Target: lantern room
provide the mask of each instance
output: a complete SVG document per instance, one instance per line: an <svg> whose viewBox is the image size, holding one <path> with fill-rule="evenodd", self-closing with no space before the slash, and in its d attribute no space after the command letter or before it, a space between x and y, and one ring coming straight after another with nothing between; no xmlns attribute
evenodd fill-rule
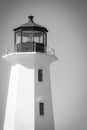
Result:
<svg viewBox="0 0 87 130"><path fill-rule="evenodd" d="M14 51L17 52L33 52L33 51L45 53L46 52L47 44L47 34L48 30L44 27L41 26L37 24L33 21L33 16L31 15L27 18L29 18L29 21L26 23L14 29L15 36L14 45Z"/></svg>

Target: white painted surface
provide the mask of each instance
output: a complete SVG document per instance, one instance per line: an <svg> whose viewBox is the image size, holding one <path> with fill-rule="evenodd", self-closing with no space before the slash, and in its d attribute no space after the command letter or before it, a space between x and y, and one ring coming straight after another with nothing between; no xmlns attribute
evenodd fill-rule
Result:
<svg viewBox="0 0 87 130"><path fill-rule="evenodd" d="M19 64L18 64L14 66L12 66L11 71L10 81L8 95L7 102L6 113L4 126L4 130L30 130L28 129L34 130L34 69L30 69L26 68L23 66Z"/></svg>
<svg viewBox="0 0 87 130"><path fill-rule="evenodd" d="M17 98L16 109L15 124L15 130L34 130L34 69L30 69L23 67L25 66L20 65L19 70L18 88Z"/></svg>
<svg viewBox="0 0 87 130"><path fill-rule="evenodd" d="M16 66L12 66L11 69L10 80L8 92L7 102L6 111L4 125L4 130L14 130L15 123L15 119L16 105L17 93L17 89L18 83L17 85L18 81L18 74L19 70L18 65L14 65Z"/></svg>
<svg viewBox="0 0 87 130"><path fill-rule="evenodd" d="M12 65L20 63L21 64L29 68L31 67L31 69L34 65L36 61L37 56L38 58L39 63L40 61L40 60L44 63L45 62L49 63L49 64L58 59L57 58L54 54L43 53L35 52L12 52L14 53L10 53L3 56L4 59Z"/></svg>
<svg viewBox="0 0 87 130"><path fill-rule="evenodd" d="M15 105L12 97L13 96L11 93L11 95L7 101L9 109L10 110L6 109L7 113L6 119L5 128L4 130L8 130L8 128L11 127L9 130L54 130L54 120L53 116L52 97L51 92L50 73L50 64L57 59L55 55L48 54L44 53L21 53L15 54L17 53L13 53L11 54L4 57L4 58L12 64L16 64L13 66L15 73L13 72L12 71L11 79L11 83L10 88L12 87L16 89L16 93L16 95L14 92L15 100ZM37 99L43 100L44 104L44 116L40 116L39 113L39 100ZM43 81L41 82L38 81L38 69L43 69ZM14 111L11 112L9 100L11 100L12 106L13 104ZM12 120L8 121L9 119L9 114L11 114ZM16 88L15 87L15 79L16 81ZM10 125L11 121L13 123L11 126ZM17 73L17 76L14 74ZM12 81L14 78L14 82ZM16 67L17 69L14 68ZM9 91L8 94L9 96ZM9 126L8 125L9 123Z"/></svg>
<svg viewBox="0 0 87 130"><path fill-rule="evenodd" d="M53 111L52 98L51 89L50 74L50 65L52 61L55 61L56 60L55 56L50 57L52 56L51 55L49 56L43 55L43 59L41 55L37 56L39 55L36 55L35 64L35 126L36 130L52 130L56 129L54 127L54 120ZM42 102L40 101L44 102L44 115L42 116L39 115L39 102ZM43 69L43 81L41 82L38 81L38 68L41 69ZM53 59L54 57L54 60Z"/></svg>

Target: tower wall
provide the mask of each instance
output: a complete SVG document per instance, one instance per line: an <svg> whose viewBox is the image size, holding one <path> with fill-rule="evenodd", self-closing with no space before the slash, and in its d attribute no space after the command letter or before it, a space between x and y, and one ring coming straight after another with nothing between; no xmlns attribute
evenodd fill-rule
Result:
<svg viewBox="0 0 87 130"><path fill-rule="evenodd" d="M55 56L50 55L46 54L45 55L41 54L37 56L36 55L35 62L35 130L54 130L54 122L53 113L52 98L51 88L50 73L50 67L51 61L52 63L54 59L55 61ZM42 69L43 71L43 80L42 82L38 81L38 69ZM39 108L39 103L42 102L44 103L44 115L40 115Z"/></svg>
<svg viewBox="0 0 87 130"><path fill-rule="evenodd" d="M26 68L26 67L19 64L17 64L13 66L12 65L11 70L10 81L9 86L7 102L5 118L4 126L4 130L30 130L28 129L34 130L34 114L35 116L34 111L34 69L32 69Z"/></svg>
<svg viewBox="0 0 87 130"><path fill-rule="evenodd" d="M19 68L19 72L18 87L17 97L16 108L15 123L15 129L13 130L34 130L34 114L35 116L34 109L34 69L30 69L25 67L25 66L20 65Z"/></svg>
<svg viewBox="0 0 87 130"><path fill-rule="evenodd" d="M4 127L4 130L54 130L54 121L53 116L52 99L51 89L50 74L50 64L57 59L55 55L38 53L31 53L27 52L29 53L13 53L9 55L4 56L5 59L12 64L11 71L10 81L8 94L6 112ZM40 83L40 81L38 81L38 69L42 69L43 71L43 79ZM40 115L39 103L42 102L44 103L44 115Z"/></svg>
<svg viewBox="0 0 87 130"><path fill-rule="evenodd" d="M35 130L54 130L54 122L53 115L52 100L51 90L50 86L51 88L50 79L50 74L49 67L42 67L43 71L43 82L41 83L39 83L36 77L35 79L37 80L36 82L37 82L35 86ZM44 103L44 115L40 115L39 108L39 103L42 102ZM35 76L37 77L38 73L37 75L37 71L36 70Z"/></svg>
<svg viewBox="0 0 87 130"><path fill-rule="evenodd" d="M16 107L17 93L18 79L18 73L19 73L18 69L18 65L13 66L11 67L10 78L8 92L7 99L6 110L5 115L4 126L3 130L14 130L15 124L15 117Z"/></svg>

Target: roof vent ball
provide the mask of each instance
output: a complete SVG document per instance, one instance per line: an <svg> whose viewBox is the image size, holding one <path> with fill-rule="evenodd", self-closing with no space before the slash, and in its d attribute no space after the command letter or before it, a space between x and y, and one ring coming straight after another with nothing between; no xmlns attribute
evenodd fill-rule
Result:
<svg viewBox="0 0 87 130"><path fill-rule="evenodd" d="M29 21L29 22L33 22L33 20L34 16L30 15L29 17L28 15Z"/></svg>

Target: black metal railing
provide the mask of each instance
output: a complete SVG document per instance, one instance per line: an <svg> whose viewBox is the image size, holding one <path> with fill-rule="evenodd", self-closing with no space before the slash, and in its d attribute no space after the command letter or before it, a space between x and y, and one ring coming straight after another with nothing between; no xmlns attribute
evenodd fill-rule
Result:
<svg viewBox="0 0 87 130"><path fill-rule="evenodd" d="M17 52L35 52L33 51L40 52L50 54L56 55L55 54L55 49L54 49L50 47L44 46L43 44L37 43L25 43L27 44L23 43L22 44L18 44L14 46L14 50L11 50L7 47L5 47L5 53L7 54Z"/></svg>

